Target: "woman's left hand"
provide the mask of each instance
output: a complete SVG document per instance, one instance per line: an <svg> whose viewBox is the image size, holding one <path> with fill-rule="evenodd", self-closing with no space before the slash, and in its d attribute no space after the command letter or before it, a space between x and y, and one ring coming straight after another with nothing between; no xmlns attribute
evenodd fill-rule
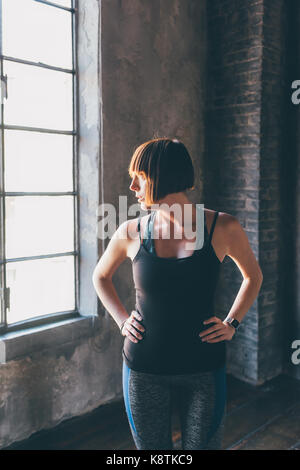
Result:
<svg viewBox="0 0 300 470"><path fill-rule="evenodd" d="M226 340L231 340L235 332L234 327L230 326L227 322L223 321L217 317L214 316L202 322L205 324L210 323L215 323L215 325L210 327L203 331L199 335L203 342L214 343Z"/></svg>

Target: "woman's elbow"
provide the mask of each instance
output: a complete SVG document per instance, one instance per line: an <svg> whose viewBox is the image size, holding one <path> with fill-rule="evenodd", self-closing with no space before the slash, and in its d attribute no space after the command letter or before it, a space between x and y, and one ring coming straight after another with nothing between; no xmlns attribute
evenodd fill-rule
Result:
<svg viewBox="0 0 300 470"><path fill-rule="evenodd" d="M101 271L95 269L92 275L92 281L94 285L98 284L103 281L106 281L112 279L107 275L104 274L106 273L100 272Z"/></svg>
<svg viewBox="0 0 300 470"><path fill-rule="evenodd" d="M259 268L258 272L255 277L255 281L258 285L259 290L260 290L263 280L263 274L260 268Z"/></svg>

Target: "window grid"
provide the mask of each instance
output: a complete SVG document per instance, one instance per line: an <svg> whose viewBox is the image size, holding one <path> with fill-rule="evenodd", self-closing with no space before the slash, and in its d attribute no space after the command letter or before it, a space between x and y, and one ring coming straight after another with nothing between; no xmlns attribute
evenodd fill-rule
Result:
<svg viewBox="0 0 300 470"><path fill-rule="evenodd" d="M3 61L8 60L12 61L72 74L72 79L73 131L68 131L22 126L4 125L4 99L1 100L0 123L1 132L0 147L0 176L0 272L2 289L0 297L2 318L0 318L0 333L27 328L79 316L78 308L79 302L79 233L78 235L79 219L78 182L78 110L77 106L78 100L77 69L77 33L76 35L77 21L76 17L77 9L77 0L72 0L72 7L70 8L55 4L56 3L42 0L34 0L34 1L48 5L53 8L58 8L69 11L71 15L72 27L72 69L65 69L38 62L27 61L17 58L4 56L2 52L2 0L0 0L0 67L1 77L3 80ZM73 155L73 191L59 192L5 192L4 134L5 129L42 132L68 135L72 135ZM74 227L74 251L42 255L21 257L6 259L5 252L5 197L14 196L60 196L73 195ZM6 264L10 262L58 257L61 256L73 256L74 260L75 296L75 310L49 314L25 320L15 323L7 324L7 306L8 298L6 298Z"/></svg>

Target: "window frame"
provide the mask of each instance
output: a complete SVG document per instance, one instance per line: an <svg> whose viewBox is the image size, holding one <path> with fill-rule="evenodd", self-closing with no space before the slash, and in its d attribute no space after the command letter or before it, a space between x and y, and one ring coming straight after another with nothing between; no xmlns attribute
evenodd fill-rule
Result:
<svg viewBox="0 0 300 470"><path fill-rule="evenodd" d="M29 61L13 57L4 56L2 49L2 0L0 0L0 66L1 80L3 80L3 61L8 60L25 64L72 74L73 131L65 131L32 127L7 125L3 123L4 109L4 103L1 99L1 112L0 130L1 134L0 143L0 221L1 228L0 239L0 274L2 281L1 283L2 287L0 292L1 310L4 318L0 318L0 336L10 332L23 330L44 325L50 325L58 322L76 318L81 316L79 312L79 264L80 260L79 241L79 197L78 152L79 140L78 131L79 127L78 104L78 67L77 46L78 36L77 32L78 26L78 20L77 15L78 9L77 0L72 0L71 7L67 7L59 5L54 2L43 0L32 0L47 5L52 8L59 8L70 12L72 25L72 69L66 69L39 62ZM7 129L11 130L31 131L69 135L73 135L73 191L57 193L59 192L5 192L4 170L4 131ZM5 198L11 196L25 196L23 195L46 196L72 195L74 200L73 206L74 216L74 251L68 252L7 259L5 255ZM6 264L9 262L47 258L69 255L74 257L74 275L75 309L73 310L48 314L27 319L22 321L9 324L7 322L7 310L9 307L9 291L6 285Z"/></svg>

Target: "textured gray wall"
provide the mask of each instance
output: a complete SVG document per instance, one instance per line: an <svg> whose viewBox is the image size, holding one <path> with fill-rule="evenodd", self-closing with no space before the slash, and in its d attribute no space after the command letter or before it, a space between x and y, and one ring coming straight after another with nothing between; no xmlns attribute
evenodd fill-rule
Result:
<svg viewBox="0 0 300 470"><path fill-rule="evenodd" d="M196 173L196 190L189 193L193 202L201 202L202 176L200 171L204 148L205 42L205 2L196 0L185 2L178 0L130 0L103 0L102 5L102 58L103 114L103 136L104 178L102 190L105 203L113 203L117 209L119 195L129 196L128 206L136 202L134 195L129 189L130 179L127 171L131 156L136 146L152 138L154 133L158 136L167 136L179 138L185 143L194 161ZM130 259L126 260L115 274L114 279L117 291L129 314L135 303Z"/></svg>
<svg viewBox="0 0 300 470"><path fill-rule="evenodd" d="M104 191L105 200L116 203L119 194L128 195L132 193L128 188L130 181L127 169L134 148L139 144L153 137L154 132L159 136L179 137L187 146L195 163L199 186L199 171L204 145L204 90L205 30L205 2L194 0L183 2L179 0L130 0L103 0L102 5L102 19L103 117ZM136 200L132 197L130 203Z"/></svg>
<svg viewBox="0 0 300 470"><path fill-rule="evenodd" d="M104 403L107 403L121 397L120 388L120 378L113 369L111 365L118 362L116 351L118 345L113 337L107 350L103 352L98 350L99 338L91 336L67 342L60 346L50 346L46 349L29 354L25 357L12 360L0 366L0 448L5 447L13 442L22 440L39 430L52 427L64 420L90 411Z"/></svg>

